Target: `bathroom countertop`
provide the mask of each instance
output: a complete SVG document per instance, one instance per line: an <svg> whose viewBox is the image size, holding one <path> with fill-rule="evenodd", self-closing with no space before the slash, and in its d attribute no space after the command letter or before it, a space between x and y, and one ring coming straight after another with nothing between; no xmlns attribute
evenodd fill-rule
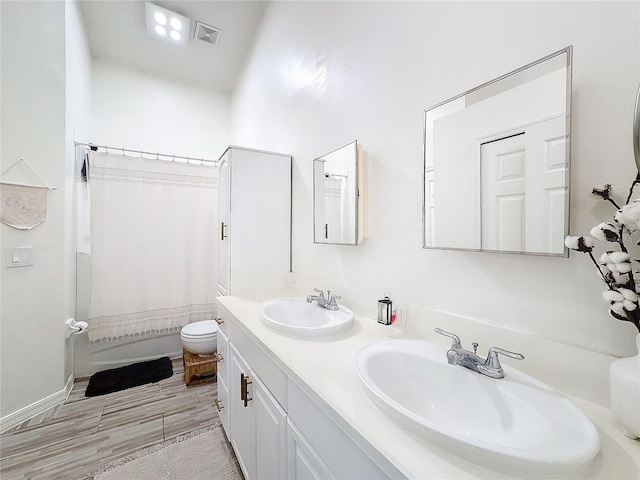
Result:
<svg viewBox="0 0 640 480"><path fill-rule="evenodd" d="M361 389L353 366L356 353L362 347L373 342L401 338L412 338L404 330L382 325L369 318L355 315L353 327L342 335L328 339L309 340L287 337L270 330L261 322L258 312L260 302L229 296L218 298L219 303L237 318L254 339L288 375L323 403L328 415L342 428L350 430L365 439L360 446L375 459L373 449L395 468L408 478L433 479L505 479L514 477L476 465L447 452L404 430L394 423L373 404ZM580 479L640 479L640 441L630 439L622 434L608 409L578 397L562 392L588 415L596 426L600 435L601 450L585 471L580 471Z"/></svg>

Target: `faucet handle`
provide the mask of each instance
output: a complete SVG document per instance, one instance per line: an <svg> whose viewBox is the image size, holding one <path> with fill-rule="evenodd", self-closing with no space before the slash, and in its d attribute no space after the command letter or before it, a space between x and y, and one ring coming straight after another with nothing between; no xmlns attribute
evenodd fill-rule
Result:
<svg viewBox="0 0 640 480"><path fill-rule="evenodd" d="M317 288L314 288L313 290L318 293L321 298L324 298L324 292L321 290ZM329 292L330 294L330 291Z"/></svg>
<svg viewBox="0 0 640 480"><path fill-rule="evenodd" d="M434 331L439 334L446 336L452 339L452 342L451 349L461 349L462 347L460 339L456 334L449 332L443 330L439 328L435 328Z"/></svg>
<svg viewBox="0 0 640 480"><path fill-rule="evenodd" d="M336 306L337 308L337 304L336 300L343 298L339 295L331 294L329 290L328 293L328 304L331 306Z"/></svg>
<svg viewBox="0 0 640 480"><path fill-rule="evenodd" d="M501 348L497 347L491 347L488 352L487 358L485 362L485 366L495 369L501 369L501 365L499 359L498 354L504 355L511 358L522 360L525 358L522 354L505 350Z"/></svg>

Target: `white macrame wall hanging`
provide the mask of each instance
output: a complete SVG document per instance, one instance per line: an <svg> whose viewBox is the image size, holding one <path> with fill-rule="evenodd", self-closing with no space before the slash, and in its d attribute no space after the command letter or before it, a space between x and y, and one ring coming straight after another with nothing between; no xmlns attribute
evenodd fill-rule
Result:
<svg viewBox="0 0 640 480"><path fill-rule="evenodd" d="M25 230L34 228L46 220L47 192L56 188L46 184L41 178L28 164L25 160L21 159L0 175L0 200L0 222L17 229ZM41 184L36 185L14 181L4 180L9 172L20 166Z"/></svg>

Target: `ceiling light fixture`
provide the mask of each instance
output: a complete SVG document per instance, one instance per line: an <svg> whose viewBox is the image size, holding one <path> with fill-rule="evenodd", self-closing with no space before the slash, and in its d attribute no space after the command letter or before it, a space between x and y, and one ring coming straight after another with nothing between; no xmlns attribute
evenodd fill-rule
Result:
<svg viewBox="0 0 640 480"><path fill-rule="evenodd" d="M148 2L145 3L147 32L154 37L175 44L185 46L188 44L188 35L183 34L184 30L188 33L190 26L190 19L171 11Z"/></svg>

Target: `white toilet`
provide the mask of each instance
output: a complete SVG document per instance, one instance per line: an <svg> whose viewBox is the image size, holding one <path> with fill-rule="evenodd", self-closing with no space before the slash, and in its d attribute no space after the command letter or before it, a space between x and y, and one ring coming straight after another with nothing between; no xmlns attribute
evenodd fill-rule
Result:
<svg viewBox="0 0 640 480"><path fill-rule="evenodd" d="M217 350L217 332L218 326L216 320L207 320L190 323L184 326L181 330L181 340L184 349L194 354L201 355L213 355Z"/></svg>

